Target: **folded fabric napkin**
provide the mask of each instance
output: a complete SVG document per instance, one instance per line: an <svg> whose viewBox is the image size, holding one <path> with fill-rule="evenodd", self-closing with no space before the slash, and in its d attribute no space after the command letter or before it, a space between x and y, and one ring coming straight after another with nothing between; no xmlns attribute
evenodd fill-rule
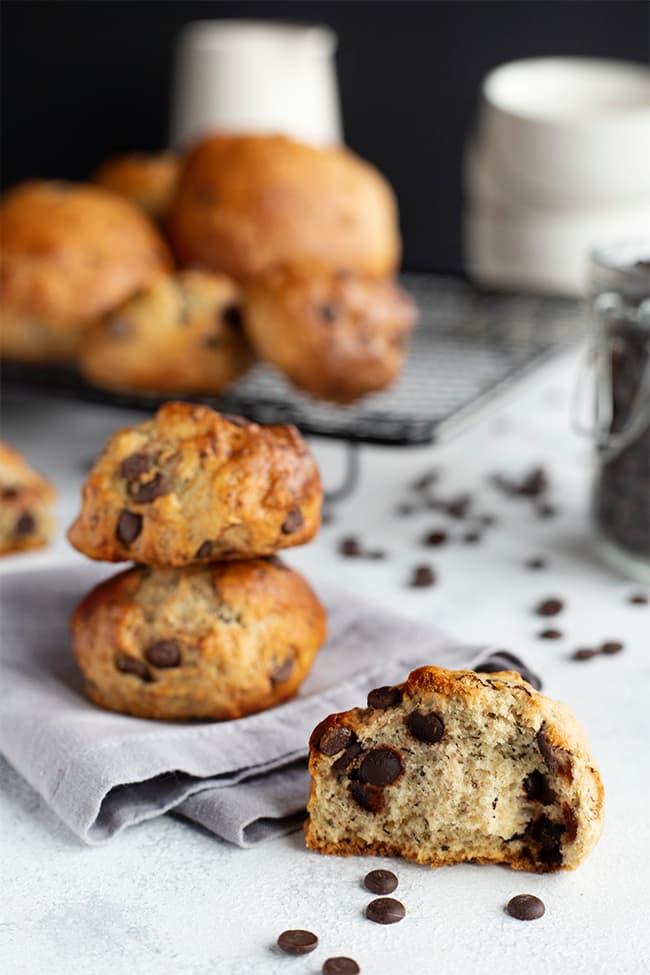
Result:
<svg viewBox="0 0 650 975"><path fill-rule="evenodd" d="M89 844L101 844L126 827L172 810L197 822L224 839L243 847L294 829L303 818L309 785L305 762L310 731L328 713L362 705L370 688L402 682L412 668L425 664L473 668L486 659L485 651L460 645L435 628L396 615L328 586L315 586L329 613L329 638L297 697L271 710L229 722L184 723L143 720L101 710L84 699L81 678L71 651L68 622L73 607L93 585L115 572L115 566L73 566L0 576L0 603L2 631L1 668L0 751L79 837Z"/></svg>

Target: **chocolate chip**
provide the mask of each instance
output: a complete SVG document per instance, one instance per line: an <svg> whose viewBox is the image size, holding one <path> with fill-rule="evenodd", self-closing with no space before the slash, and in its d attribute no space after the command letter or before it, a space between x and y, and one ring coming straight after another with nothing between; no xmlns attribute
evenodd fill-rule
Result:
<svg viewBox="0 0 650 975"><path fill-rule="evenodd" d="M578 820L571 806L565 801L562 804L563 816L566 833L566 839L570 842L574 842L577 836L578 828Z"/></svg>
<svg viewBox="0 0 650 975"><path fill-rule="evenodd" d="M323 975L357 975L361 971L359 965L352 958L341 956L325 959L322 968Z"/></svg>
<svg viewBox="0 0 650 975"><path fill-rule="evenodd" d="M356 738L355 733L350 728L343 725L338 725L327 729L322 735L318 744L319 751L326 756L332 756L346 748L352 744Z"/></svg>
<svg viewBox="0 0 650 975"><path fill-rule="evenodd" d="M600 650L601 653L609 655L612 654L616 654L620 652L624 649L624 643L617 641L606 641L601 645Z"/></svg>
<svg viewBox="0 0 650 975"><path fill-rule="evenodd" d="M538 635L540 639L555 640L560 639L564 636L560 630L553 628L549 628L540 632Z"/></svg>
<svg viewBox="0 0 650 975"><path fill-rule="evenodd" d="M476 532L469 532L462 536L463 543L468 544L475 544L481 542L481 537L480 533Z"/></svg>
<svg viewBox="0 0 650 975"><path fill-rule="evenodd" d="M427 565L419 565L414 570L409 585L414 588L427 587L434 585L435 581L435 574L432 568Z"/></svg>
<svg viewBox="0 0 650 975"><path fill-rule="evenodd" d="M355 742L344 750L341 756L332 763L332 768L337 771L346 771L355 758L363 751L362 745L358 742Z"/></svg>
<svg viewBox="0 0 650 975"><path fill-rule="evenodd" d="M548 487L548 480L545 471L541 466L530 471L519 484L516 489L516 493L523 496L534 497L538 496L546 491Z"/></svg>
<svg viewBox="0 0 650 975"><path fill-rule="evenodd" d="M148 648L145 655L149 663L153 666L161 669L177 667L181 662L181 655L179 646L174 640L164 639L155 642Z"/></svg>
<svg viewBox="0 0 650 975"><path fill-rule="evenodd" d="M649 599L647 595L643 593L636 593L628 596L628 603L635 605L648 605Z"/></svg>
<svg viewBox="0 0 650 975"><path fill-rule="evenodd" d="M295 660L294 654L290 654L286 659L274 668L271 672L271 679L274 684L282 683L289 679L293 672Z"/></svg>
<svg viewBox="0 0 650 975"><path fill-rule="evenodd" d="M195 553L194 558L199 559L209 558L212 554L214 547L214 543L210 540L204 540L201 544Z"/></svg>
<svg viewBox="0 0 650 975"><path fill-rule="evenodd" d="M171 490L171 486L163 474L157 473L151 480L143 484L131 483L129 486L129 492L136 503L149 503L161 496L168 494Z"/></svg>
<svg viewBox="0 0 650 975"><path fill-rule="evenodd" d="M441 530L434 530L423 538L423 544L428 546L437 547L445 544L448 540L447 533Z"/></svg>
<svg viewBox="0 0 650 975"><path fill-rule="evenodd" d="M144 662L127 654L121 652L116 654L115 659L115 665L117 670L123 673L132 674L138 677L145 682L151 682L153 678L148 668Z"/></svg>
<svg viewBox="0 0 650 975"><path fill-rule="evenodd" d="M594 657L598 654L597 650L590 648L581 648L574 651L572 655L572 659L579 661L583 661Z"/></svg>
<svg viewBox="0 0 650 975"><path fill-rule="evenodd" d="M116 538L124 545L129 545L141 534L143 519L141 515L130 511L124 508L119 515L116 531Z"/></svg>
<svg viewBox="0 0 650 975"><path fill-rule="evenodd" d="M541 727L536 736L536 741L540 752L546 764L550 771L559 773L570 781L572 778L572 765L570 756L565 750L552 745L547 738L544 732L544 726Z"/></svg>
<svg viewBox="0 0 650 975"><path fill-rule="evenodd" d="M545 905L540 899L533 895L522 894L512 897L507 905L507 912L511 917L521 920L533 920L541 918L545 912Z"/></svg>
<svg viewBox="0 0 650 975"><path fill-rule="evenodd" d="M562 600L558 598L551 598L541 601L535 608L536 615L547 617L558 615L564 609L564 604Z"/></svg>
<svg viewBox="0 0 650 975"><path fill-rule="evenodd" d="M542 815L527 825L526 834L540 845L539 858L542 862L550 866L559 866L563 859L560 847L562 835L567 831L565 825L555 823L545 815Z"/></svg>
<svg viewBox="0 0 650 975"><path fill-rule="evenodd" d="M353 537L347 537L340 542L339 547L339 553L344 556L349 557L358 557L361 553L361 546L358 540Z"/></svg>
<svg viewBox="0 0 650 975"><path fill-rule="evenodd" d="M393 872L383 869L376 869L368 873L364 879L364 885L367 890L376 894L388 894L393 892L398 886L398 878Z"/></svg>
<svg viewBox="0 0 650 975"><path fill-rule="evenodd" d="M401 921L405 916L405 909L402 903L395 899L387 897L381 897L372 901L367 905L366 912L366 917L375 923L384 924L391 924Z"/></svg>
<svg viewBox="0 0 650 975"><path fill-rule="evenodd" d="M14 500L18 497L19 493L18 489L14 487L5 487L0 490L0 498L5 501Z"/></svg>
<svg viewBox="0 0 650 975"><path fill-rule="evenodd" d="M153 464L153 458L148 454L144 452L135 452L123 460L120 466L120 475L128 481L136 480L141 475L148 472L151 468Z"/></svg>
<svg viewBox="0 0 650 975"><path fill-rule="evenodd" d="M336 304L330 302L326 302L319 305L318 312L323 321L330 324L336 321L339 316L340 310Z"/></svg>
<svg viewBox="0 0 650 975"><path fill-rule="evenodd" d="M539 570L543 569L547 567L547 563L543 558L539 557L535 557L527 560L525 564L526 568L533 570Z"/></svg>
<svg viewBox="0 0 650 975"><path fill-rule="evenodd" d="M423 742L430 743L436 743L441 740L444 734L444 724L441 718L433 712L427 713L416 710L408 714L407 723L409 730L414 737Z"/></svg>
<svg viewBox="0 0 650 975"><path fill-rule="evenodd" d="M34 532L36 525L34 517L26 511L18 519L15 525L15 534L20 535L28 535Z"/></svg>
<svg viewBox="0 0 650 975"><path fill-rule="evenodd" d="M290 534L297 531L303 527L304 521L300 508L296 507L289 511L281 527L282 534Z"/></svg>
<svg viewBox="0 0 650 975"><path fill-rule="evenodd" d="M366 784L377 786L384 786L389 785L396 781L403 771L403 767L399 753L388 747L380 747L372 750L365 756L359 768L359 779Z"/></svg>
<svg viewBox="0 0 650 975"><path fill-rule="evenodd" d="M318 937L311 932L304 930L286 930L280 934L277 940L277 945L283 952L293 955L302 955L312 952L318 945Z"/></svg>
<svg viewBox="0 0 650 975"><path fill-rule="evenodd" d="M383 686L370 691L367 697L367 706L376 709L385 709L396 705L400 703L402 699L402 690L398 687Z"/></svg>
<svg viewBox="0 0 650 975"><path fill-rule="evenodd" d="M523 787L528 800L540 802L544 805L548 805L554 802L556 797L555 793L550 787L546 778L543 773L538 770L534 770L526 776L523 782Z"/></svg>
<svg viewBox="0 0 650 975"><path fill-rule="evenodd" d="M384 797L382 789L378 787L361 783L357 781L352 781L348 787L351 796L357 803L360 807L369 812L376 813L382 810L384 803Z"/></svg>
<svg viewBox="0 0 650 975"><path fill-rule="evenodd" d="M241 331L243 323L241 310L239 306L232 304L221 310L219 316L220 320L232 329L236 331Z"/></svg>

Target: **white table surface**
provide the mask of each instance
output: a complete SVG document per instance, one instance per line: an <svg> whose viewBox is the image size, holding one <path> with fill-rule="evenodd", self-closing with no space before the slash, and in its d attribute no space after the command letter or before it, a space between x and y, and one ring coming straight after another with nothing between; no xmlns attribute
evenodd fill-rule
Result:
<svg viewBox="0 0 650 975"><path fill-rule="evenodd" d="M453 442L425 449L363 448L361 484L312 544L289 554L290 561L307 575L333 579L394 609L433 622L467 641L497 644L523 656L543 676L546 692L569 703L588 732L607 787L607 821L602 841L579 871L539 877L496 867L466 865L437 869L387 859L323 857L306 851L300 833L243 852L170 815L131 829L100 848L87 848L71 834L5 762L0 758L0 859L1 867L0 970L13 975L154 973L160 975L250 975L318 973L325 958L340 954L355 957L364 975L417 972L442 974L640 973L650 971L650 759L650 606L630 606L627 596L645 587L612 573L595 555L588 513L591 449L570 430L567 412L578 359L571 353L529 379L509 401ZM80 558L66 545L62 532L76 511L83 469L114 428L142 417L105 408L6 398L2 433L52 478L58 489L61 532L48 551L3 559L2 572ZM434 467L442 470L441 493L472 492L476 509L499 518L479 545L454 544L427 550L418 543L423 533L440 525L459 537L464 525L431 512L397 518L394 512L414 478ZM558 517L546 520L532 516L530 503L502 498L487 481L495 470L519 475L540 462L549 470ZM370 923L361 913L370 896L359 886L364 873L378 866L391 866L400 876L398 895L408 909L405 921L387 928ZM319 949L303 959L280 956L272 947L279 932L302 926L320 935ZM546 915L538 922L522 923L505 916L504 903L517 892L534 892L546 901ZM336 552L338 540L351 533L390 553L385 561L344 560ZM624 653L580 663L570 660L571 650L607 639L624 640ZM339 478L343 450L337 443L313 442L327 484ZM405 583L413 565L435 564L440 582L431 589L410 590ZM544 621L531 612L538 599L556 594L568 601L560 618ZM567 638L556 642L535 638L544 625L559 626ZM523 568L524 560L537 554L548 559L548 569L535 572Z"/></svg>

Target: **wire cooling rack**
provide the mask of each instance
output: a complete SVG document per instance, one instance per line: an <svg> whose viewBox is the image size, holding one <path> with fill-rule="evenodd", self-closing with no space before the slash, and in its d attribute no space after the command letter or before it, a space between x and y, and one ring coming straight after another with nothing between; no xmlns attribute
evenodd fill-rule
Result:
<svg viewBox="0 0 650 975"><path fill-rule="evenodd" d="M420 307L420 320L412 340L408 360L398 382L388 391L367 396L357 403L343 407L318 402L297 391L269 365L259 364L219 397L192 396L186 398L265 423L295 423L304 433L352 441L392 445L423 445L441 437L449 437L486 404L513 385L516 380L584 334L586 324L578 302L572 299L485 293L460 278L415 273L403 275L403 283ZM90 386L71 368L8 363L3 366L4 386L67 398L151 410L169 397L114 394Z"/></svg>

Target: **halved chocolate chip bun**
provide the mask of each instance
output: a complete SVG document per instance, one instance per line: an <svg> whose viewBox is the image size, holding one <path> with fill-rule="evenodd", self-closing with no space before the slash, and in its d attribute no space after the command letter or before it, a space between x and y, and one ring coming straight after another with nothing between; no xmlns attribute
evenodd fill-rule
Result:
<svg viewBox="0 0 650 975"><path fill-rule="evenodd" d="M306 827L307 846L322 853L398 855L435 866L467 861L509 864L517 869L542 872L576 868L600 838L604 814L603 787L583 731L567 707L538 693L514 671L486 674L426 667L414 671L403 685L370 691L367 707L329 716L316 727L310 739L311 790Z"/></svg>

